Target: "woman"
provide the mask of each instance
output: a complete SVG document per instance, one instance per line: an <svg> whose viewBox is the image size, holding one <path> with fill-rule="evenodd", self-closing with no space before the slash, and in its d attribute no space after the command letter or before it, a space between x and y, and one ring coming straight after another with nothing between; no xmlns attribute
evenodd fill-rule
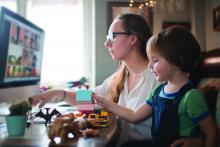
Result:
<svg viewBox="0 0 220 147"><path fill-rule="evenodd" d="M119 67L117 71L103 82L103 84L95 88L95 92L100 95L106 97L119 105L135 110L138 107L145 101L147 96L152 89L157 85L157 83L153 75L147 67L148 63L147 55L145 50L147 41L152 36L151 31L147 23L144 18L138 15L134 14L123 14L123 15L116 17L110 26L105 44L106 48L108 48L110 54L113 60L119 61ZM151 134L150 130L151 124L151 119L147 119L137 124L131 124L123 120L119 120L120 124L120 134L117 145L119 145L123 142L132 139L142 140L151 138ZM59 97L69 103L75 105L77 101L72 97L75 97L75 93L61 90L53 90L34 96L33 97L33 104L39 103L42 105L49 101L54 97Z"/></svg>

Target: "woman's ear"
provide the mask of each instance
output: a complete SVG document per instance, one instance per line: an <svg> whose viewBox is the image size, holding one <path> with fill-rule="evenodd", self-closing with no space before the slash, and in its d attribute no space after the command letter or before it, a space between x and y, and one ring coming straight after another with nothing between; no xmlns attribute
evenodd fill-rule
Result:
<svg viewBox="0 0 220 147"><path fill-rule="evenodd" d="M132 45L137 44L138 40L138 37L135 35L130 35L131 39L131 43Z"/></svg>

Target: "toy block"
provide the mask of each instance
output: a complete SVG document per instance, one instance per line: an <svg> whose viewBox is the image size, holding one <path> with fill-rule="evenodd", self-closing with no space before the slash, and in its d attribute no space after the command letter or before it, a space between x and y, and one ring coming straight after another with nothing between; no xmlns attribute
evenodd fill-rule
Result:
<svg viewBox="0 0 220 147"><path fill-rule="evenodd" d="M92 102L92 95L93 91L91 90L78 90L76 93L76 101L79 102Z"/></svg>

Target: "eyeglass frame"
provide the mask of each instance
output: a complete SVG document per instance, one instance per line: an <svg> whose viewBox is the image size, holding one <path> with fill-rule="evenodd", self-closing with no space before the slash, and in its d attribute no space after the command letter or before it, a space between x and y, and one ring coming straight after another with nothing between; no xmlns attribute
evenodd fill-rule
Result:
<svg viewBox="0 0 220 147"><path fill-rule="evenodd" d="M131 32L110 32L110 34L108 33L107 37L106 35L107 42L111 41L109 42L114 42L114 38L118 35L131 35Z"/></svg>

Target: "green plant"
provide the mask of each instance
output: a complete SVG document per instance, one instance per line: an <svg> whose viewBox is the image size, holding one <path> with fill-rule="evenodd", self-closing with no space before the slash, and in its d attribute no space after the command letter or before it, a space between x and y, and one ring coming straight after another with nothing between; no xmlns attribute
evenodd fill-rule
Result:
<svg viewBox="0 0 220 147"><path fill-rule="evenodd" d="M24 101L21 101L14 103L9 107L10 115L27 115L27 112L31 110L32 107L31 106L28 101L22 100Z"/></svg>

